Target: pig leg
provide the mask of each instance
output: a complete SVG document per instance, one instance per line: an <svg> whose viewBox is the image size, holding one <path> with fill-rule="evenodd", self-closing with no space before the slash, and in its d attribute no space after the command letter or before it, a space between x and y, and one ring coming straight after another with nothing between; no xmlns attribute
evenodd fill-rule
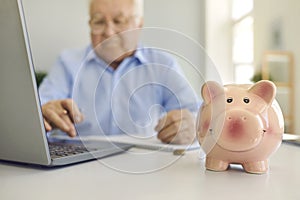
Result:
<svg viewBox="0 0 300 200"><path fill-rule="evenodd" d="M268 161L266 160L262 160L264 161L250 162L244 163L243 166L244 170L249 173L259 174L266 173L268 170Z"/></svg>
<svg viewBox="0 0 300 200"><path fill-rule="evenodd" d="M206 169L214 171L223 171L227 170L227 169L229 165L229 163L222 160L215 159L210 157L207 157L206 160Z"/></svg>

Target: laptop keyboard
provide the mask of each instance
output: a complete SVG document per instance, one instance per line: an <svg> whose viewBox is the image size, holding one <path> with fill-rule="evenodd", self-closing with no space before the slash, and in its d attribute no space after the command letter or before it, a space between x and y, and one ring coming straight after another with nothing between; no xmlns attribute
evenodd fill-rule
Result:
<svg viewBox="0 0 300 200"><path fill-rule="evenodd" d="M50 154L52 158L56 158L68 156L79 154L86 153L91 151L91 149L86 149L84 145L76 144L72 144L54 143L50 143L49 146Z"/></svg>

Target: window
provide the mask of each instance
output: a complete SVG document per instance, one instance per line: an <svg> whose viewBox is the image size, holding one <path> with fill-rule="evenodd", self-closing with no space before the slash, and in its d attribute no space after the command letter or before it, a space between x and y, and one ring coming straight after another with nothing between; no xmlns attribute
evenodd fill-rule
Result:
<svg viewBox="0 0 300 200"><path fill-rule="evenodd" d="M253 7L253 0L232 0L232 17L233 23L232 30L233 36L232 34L233 39L232 50L232 59L234 67L234 75L236 83L250 83L254 73L253 58L253 53L254 49L253 44L254 43L253 38L253 17L252 13Z"/></svg>
<svg viewBox="0 0 300 200"><path fill-rule="evenodd" d="M233 20L237 20L248 14L248 13L252 12L253 8L253 0L232 0L232 18Z"/></svg>

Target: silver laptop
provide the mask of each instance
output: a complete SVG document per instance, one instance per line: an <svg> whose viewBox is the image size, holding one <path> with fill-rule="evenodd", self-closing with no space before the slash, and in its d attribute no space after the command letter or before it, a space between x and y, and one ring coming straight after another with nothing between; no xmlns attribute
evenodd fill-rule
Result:
<svg viewBox="0 0 300 200"><path fill-rule="evenodd" d="M130 148L130 145L107 142L92 142L83 144L79 141L75 142L71 140L48 141L44 127L39 98L38 94L30 48L21 0L0 0L0 83L0 154L0 160L27 163L48 166L66 165L93 159L105 157L123 152Z"/></svg>

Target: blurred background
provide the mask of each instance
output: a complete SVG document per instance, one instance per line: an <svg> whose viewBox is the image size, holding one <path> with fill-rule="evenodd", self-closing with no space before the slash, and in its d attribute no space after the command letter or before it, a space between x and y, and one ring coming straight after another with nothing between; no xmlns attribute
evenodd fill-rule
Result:
<svg viewBox="0 0 300 200"><path fill-rule="evenodd" d="M300 72L300 37L300 23L300 0L294 0L185 0L145 0L145 27L159 27L175 31L185 36L204 49L206 57L212 61L220 76L223 84L232 83L252 83L262 79L272 80L277 86L277 99L284 113L285 121L285 132L300 134L300 124L296 124L296 119L300 117L300 106L295 102L300 95L300 90L296 90L299 80L295 78ZM89 44L88 9L88 0L23 0L26 18L36 71L46 73L50 70L58 55L64 48L81 48ZM199 95L203 79L211 79L211 65L204 62L192 67L185 61L178 58L187 77ZM195 75L195 70L201 72L202 77Z"/></svg>

